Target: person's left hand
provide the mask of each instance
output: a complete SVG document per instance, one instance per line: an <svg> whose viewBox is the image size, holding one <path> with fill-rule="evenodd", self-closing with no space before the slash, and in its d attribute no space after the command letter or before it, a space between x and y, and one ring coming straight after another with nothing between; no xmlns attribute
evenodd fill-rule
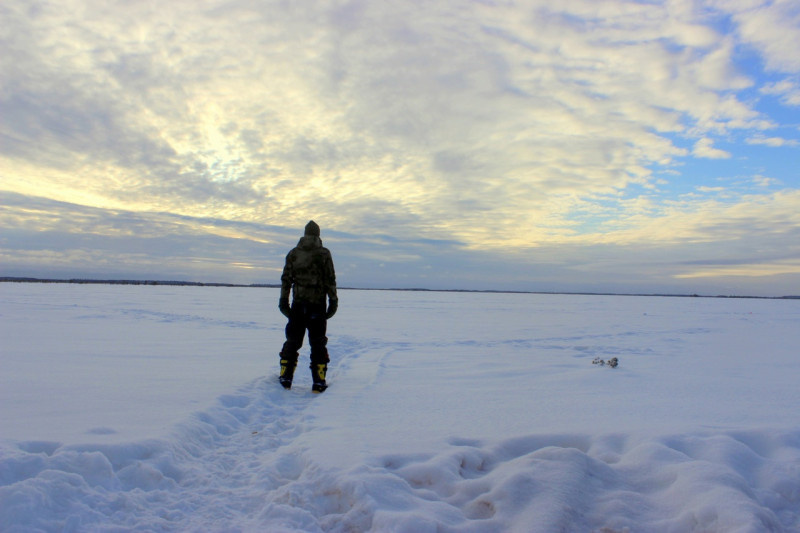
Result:
<svg viewBox="0 0 800 533"><path fill-rule="evenodd" d="M338 308L338 299L330 299L326 315L326 319L328 319L332 318L335 314Z"/></svg>
<svg viewBox="0 0 800 533"><path fill-rule="evenodd" d="M279 301L279 309L284 316L288 318L290 317L290 311L291 309L289 303L288 298L281 298Z"/></svg>

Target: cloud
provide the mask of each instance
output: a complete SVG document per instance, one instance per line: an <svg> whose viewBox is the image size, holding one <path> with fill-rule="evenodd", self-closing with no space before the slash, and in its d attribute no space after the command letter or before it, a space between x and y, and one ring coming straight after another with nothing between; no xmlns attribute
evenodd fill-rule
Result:
<svg viewBox="0 0 800 533"><path fill-rule="evenodd" d="M696 157L712 159L726 159L732 157L729 152L719 149L713 147L713 140L709 138L702 138L695 143L692 153Z"/></svg>
<svg viewBox="0 0 800 533"><path fill-rule="evenodd" d="M140 213L129 211L96 208L3 192L0 224L9 229L0 240L0 254L5 274L18 275L33 264L38 271L46 264L52 270L91 274L96 277L123 276L138 279L164 278L218 281L247 279L259 282L267 272L279 272L282 267L282 259L296 236L281 228L211 219L185 217L164 213ZM242 272L257 268L257 273Z"/></svg>
<svg viewBox="0 0 800 533"><path fill-rule="evenodd" d="M759 135L746 139L746 143L754 145L761 145L773 147L792 146L797 146L800 144L797 140L778 137L767 137Z"/></svg>
<svg viewBox="0 0 800 533"><path fill-rule="evenodd" d="M738 31L743 41L757 48L761 53L769 69L782 72L797 72L800 68L800 58L796 52L798 31L800 27L800 7L794 0L778 0L770 2L755 0L718 0L715 4L731 14L738 27Z"/></svg>
<svg viewBox="0 0 800 533"><path fill-rule="evenodd" d="M627 215L568 243L545 243L536 247L498 247L489 251L476 249L460 241L423 239L373 232L363 235L331 230L323 222L323 240L333 253L340 285L347 287L424 287L474 289L701 292L706 293L716 285L722 293L750 294L747 284L720 287L719 280L744 276L765 286L774 275L796 276L790 268L800 258L800 221L796 208L799 194L775 193L769 197L749 196L725 203L711 199L700 205L688 202L660 211L653 204L620 210ZM285 254L297 241L303 227L289 229L259 224L161 214L99 209L4 193L0 221L4 228L26 228L6 231L0 241L0 275L51 275L54 270L67 277L108 277L256 283L277 283Z"/></svg>
<svg viewBox="0 0 800 533"><path fill-rule="evenodd" d="M760 277L790 274L796 275L800 274L800 261L792 260L790 261L756 262L747 264L729 265L719 265L700 268L676 275L676 279L711 278L717 278L723 276L750 277Z"/></svg>
<svg viewBox="0 0 800 533"><path fill-rule="evenodd" d="M786 79L779 82L768 83L761 87L760 92L763 94L779 96L782 103L791 106L800 106L800 84L793 80Z"/></svg>
<svg viewBox="0 0 800 533"><path fill-rule="evenodd" d="M762 187L769 187L774 185L778 185L780 182L776 179L765 176L759 175L755 175L757 176L753 176L753 181L757 186Z"/></svg>
<svg viewBox="0 0 800 533"><path fill-rule="evenodd" d="M546 208L535 191L562 192L586 197L650 180L653 165L668 165L686 152L657 132L686 131L685 121L704 131L758 125L758 114L719 90L748 86L750 82L729 67L733 47L710 28L663 7L618 6L601 11L575 3L557 9L545 2L533 2L519 9L487 4L449 5L420 10L405 4L354 3L345 8L319 6L300 12L281 4L239 1L223 5L208 3L189 9L181 2L153 9L145 5L110 7L90 2L75 2L75 13L93 13L64 23L65 14L46 3L36 16L19 14L20 31L11 34L27 59L15 74L20 88L6 107L17 110L9 125L53 123L45 130L22 130L21 144L31 149L54 131L63 134L45 144L73 158L53 166L74 173L78 153L97 163L86 170L99 178L75 180L74 189L189 214L209 213L255 220L264 216L300 221L293 213L309 202L345 228L364 229L339 209L339 197L357 197L368 204L378 199L439 234L465 231L446 222L464 216L464 206L479 214L485 239L502 239L510 224L503 215L484 219L487 210L519 219ZM468 214L462 229L479 223ZM115 179L98 177L109 170Z"/></svg>

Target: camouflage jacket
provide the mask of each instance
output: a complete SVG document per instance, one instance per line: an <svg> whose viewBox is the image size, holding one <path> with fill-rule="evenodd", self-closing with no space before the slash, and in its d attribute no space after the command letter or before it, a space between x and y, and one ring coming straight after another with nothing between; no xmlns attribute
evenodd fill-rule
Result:
<svg viewBox="0 0 800 533"><path fill-rule="evenodd" d="M301 301L315 304L326 305L326 296L331 300L337 300L336 283L334 267L330 251L322 246L322 242L319 237L307 235L301 238L297 246L288 253L281 278L281 298L288 298L291 289L295 301Z"/></svg>

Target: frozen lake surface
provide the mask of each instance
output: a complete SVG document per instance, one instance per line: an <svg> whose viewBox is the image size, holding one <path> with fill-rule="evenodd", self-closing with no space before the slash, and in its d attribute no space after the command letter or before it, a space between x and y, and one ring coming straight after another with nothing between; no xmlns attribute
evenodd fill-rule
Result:
<svg viewBox="0 0 800 533"><path fill-rule="evenodd" d="M293 390L285 392L277 383L277 354L283 341L284 320L277 309L278 289L146 286L3 284L0 294L0 530L317 531L675 531L800 531L800 356L800 301L778 300L371 291L341 291L339 313L329 322L330 389L322 395L311 395L305 346ZM617 369L591 363L618 357Z"/></svg>

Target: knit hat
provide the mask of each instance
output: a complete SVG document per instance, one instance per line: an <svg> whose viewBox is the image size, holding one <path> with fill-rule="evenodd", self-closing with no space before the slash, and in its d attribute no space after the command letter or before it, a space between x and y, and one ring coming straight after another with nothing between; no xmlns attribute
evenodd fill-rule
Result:
<svg viewBox="0 0 800 533"><path fill-rule="evenodd" d="M320 227L311 219L305 227L305 236L313 236L320 237Z"/></svg>

